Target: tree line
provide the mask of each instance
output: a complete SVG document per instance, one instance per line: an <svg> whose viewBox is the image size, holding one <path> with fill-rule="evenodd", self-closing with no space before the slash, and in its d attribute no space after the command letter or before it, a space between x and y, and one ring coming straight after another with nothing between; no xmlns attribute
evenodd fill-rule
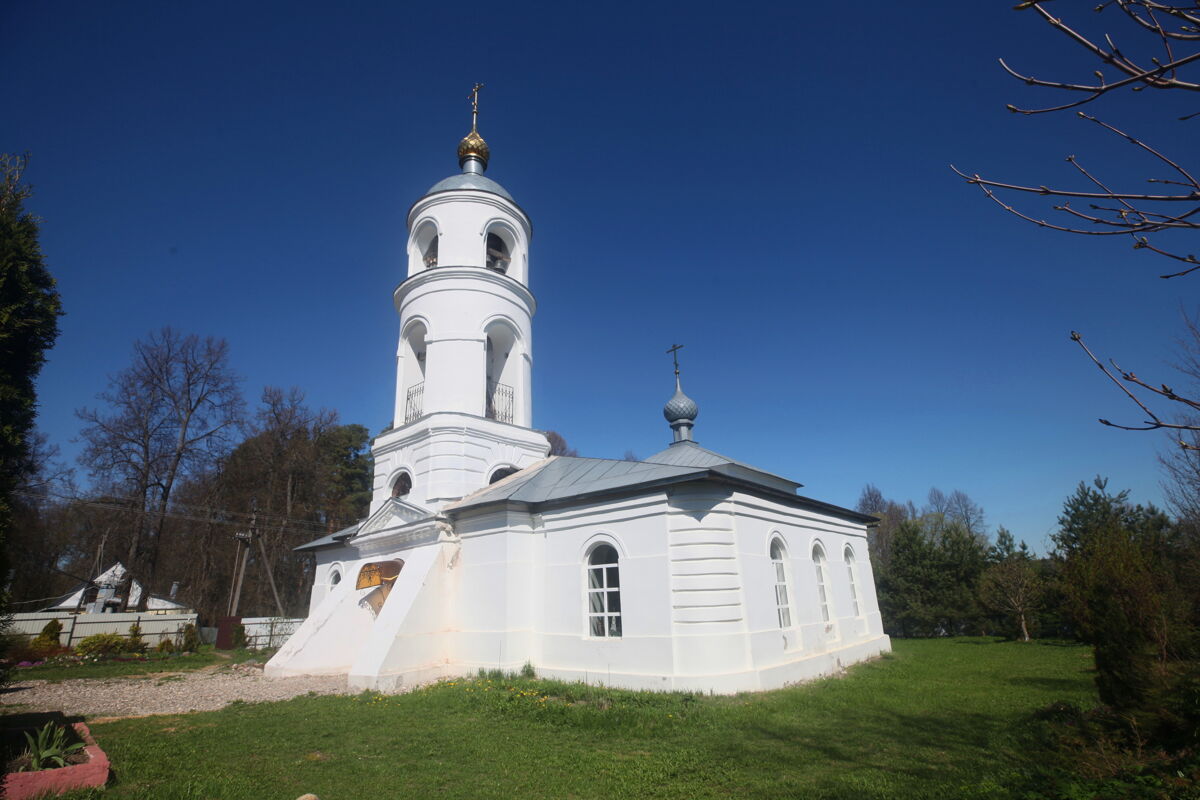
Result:
<svg viewBox="0 0 1200 800"><path fill-rule="evenodd" d="M134 344L131 364L111 378L98 407L80 409L82 451L79 464L91 475L90 489L82 495L44 440L35 438L28 466L14 494L14 523L9 535L14 611L43 607L119 560L146 590L135 607L145 608L149 594L171 595L209 620L227 613L239 557L247 562L239 610L242 615L297 616L306 611L312 574L311 558L295 553L293 547L350 525L367 514L372 474L369 431L360 424L341 424L335 412L309 407L301 390L265 387L253 409L244 401L241 378L231 369L227 343L165 328Z"/></svg>
<svg viewBox="0 0 1200 800"><path fill-rule="evenodd" d="M1194 785L1200 720L1200 518L1195 515L1197 482L1194 471L1177 472L1167 494L1173 513L1131 501L1128 491L1111 491L1103 477L1081 483L1065 501L1046 557L1036 557L1001 526L993 542L982 532L983 511L960 491L947 496L934 489L925 507L887 500L875 486L866 486L857 507L878 517L869 541L885 632L900 637L995 633L1026 641L1037 636L1078 641L1091 645L1100 706L1086 710L1059 703L1040 714L1047 750L1062 762L1064 775L1108 782L1120 797L1138 781L1153 778L1155 786ZM1044 796L1086 796L1065 790ZM1184 456L1167 459L1178 469Z"/></svg>

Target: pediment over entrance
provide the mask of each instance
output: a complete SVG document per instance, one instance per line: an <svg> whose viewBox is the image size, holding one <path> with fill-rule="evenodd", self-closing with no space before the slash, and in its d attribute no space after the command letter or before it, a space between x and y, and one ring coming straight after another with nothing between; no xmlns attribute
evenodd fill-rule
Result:
<svg viewBox="0 0 1200 800"><path fill-rule="evenodd" d="M433 515L427 510L423 508L396 498L391 498L365 521L356 533L355 538L366 536L384 530L400 527L431 518Z"/></svg>

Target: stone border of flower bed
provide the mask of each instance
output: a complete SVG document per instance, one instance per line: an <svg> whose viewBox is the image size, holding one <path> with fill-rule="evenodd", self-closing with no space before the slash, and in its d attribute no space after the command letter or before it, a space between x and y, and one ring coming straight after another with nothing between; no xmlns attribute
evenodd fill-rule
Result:
<svg viewBox="0 0 1200 800"><path fill-rule="evenodd" d="M110 763L107 756L94 740L87 725L81 722L72 724L75 732L85 744L83 752L88 756L88 762L59 768L27 772L9 773L5 775L3 796L8 800L23 800L41 795L60 794L69 790L104 786L110 775Z"/></svg>

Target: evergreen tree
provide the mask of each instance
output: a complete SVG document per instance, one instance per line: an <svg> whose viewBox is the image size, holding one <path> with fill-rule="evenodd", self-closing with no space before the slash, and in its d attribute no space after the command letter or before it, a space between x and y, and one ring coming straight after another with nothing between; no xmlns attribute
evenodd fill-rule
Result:
<svg viewBox="0 0 1200 800"><path fill-rule="evenodd" d="M1193 741L1200 732L1200 705L1196 702L1200 685L1200 605L1195 588L1198 550L1194 539L1155 507L1130 504L1127 492L1109 494L1105 480L1097 478L1090 487L1082 483L1066 502L1054 539L1061 564L1061 584L1068 611L1083 638L1094 646L1097 686L1101 699L1151 741L1167 744Z"/></svg>
<svg viewBox="0 0 1200 800"><path fill-rule="evenodd" d="M35 380L58 334L57 318L63 313L54 280L46 268L38 240L38 221L22 207L32 191L21 182L28 158L3 155L0 159L0 321L0 618L6 612L9 571L7 541L13 513L14 491L30 461L31 439L36 412Z"/></svg>

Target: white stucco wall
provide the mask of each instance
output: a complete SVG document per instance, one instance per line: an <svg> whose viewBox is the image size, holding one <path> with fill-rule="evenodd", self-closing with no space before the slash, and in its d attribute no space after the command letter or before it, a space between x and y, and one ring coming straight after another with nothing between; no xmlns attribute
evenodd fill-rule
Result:
<svg viewBox="0 0 1200 800"><path fill-rule="evenodd" d="M771 688L825 674L891 648L880 623L863 526L779 500L767 499L709 481L629 497L578 503L532 514L522 510L495 508L473 512L454 522L454 559L444 558L420 585L401 583L412 591L391 596L349 673L355 686L389 688L437 675L470 674L481 668L516 671L529 662L543 675L639 688L732 691ZM586 555L597 542L610 543L619 553L622 612L622 637L592 637L587 624ZM792 624L781 630L776 610L770 544L773 536L785 543ZM826 549L830 622L820 617L812 549L818 542ZM860 615L853 614L847 570L841 556L848 544L857 556ZM369 558L414 558L411 546L388 549L385 534L373 534Z"/></svg>

